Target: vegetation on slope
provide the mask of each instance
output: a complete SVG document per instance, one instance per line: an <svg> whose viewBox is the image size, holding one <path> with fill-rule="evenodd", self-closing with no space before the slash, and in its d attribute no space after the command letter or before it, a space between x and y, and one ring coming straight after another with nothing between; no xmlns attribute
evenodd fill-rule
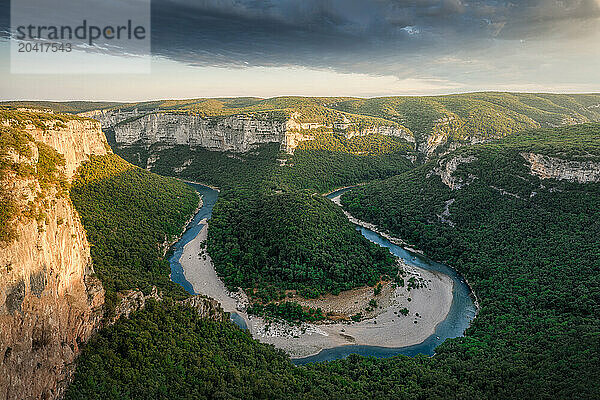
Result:
<svg viewBox="0 0 600 400"><path fill-rule="evenodd" d="M277 169L274 179L280 189L287 190L298 188L310 189L322 193L328 192L338 188L365 182L376 179L381 179L393 176L411 169L412 164L403 153L392 153L377 155L359 155L337 151L298 149L292 157L288 157L285 165Z"/></svg>
<svg viewBox="0 0 600 400"><path fill-rule="evenodd" d="M389 137L363 141L365 152L374 154L356 155L346 151L298 149L293 156L281 155L277 144L262 145L254 151L241 154L214 152L182 146L158 150L152 170L165 175L173 175L217 186L222 189L210 224L208 248L218 273L231 290L242 287L256 299L267 303L281 298L285 290L296 290L310 298L329 292L334 293L366 284L373 285L384 275L395 276L396 268L390 255L364 239L336 206L329 201L304 189L324 191L374 178L388 177L407 170L411 164L405 157L406 143ZM142 147L127 147L122 149L130 160L146 165L148 154ZM287 157L285 165L279 165L278 157Z"/></svg>
<svg viewBox="0 0 600 400"><path fill-rule="evenodd" d="M151 303L148 308L104 331L87 347L67 398L278 398L334 399L393 398L397 399L498 398L508 399L599 398L600 343L598 339L600 291L600 247L595 239L600 233L597 217L600 206L600 184L541 179L531 175L521 152L533 152L571 160L598 160L600 156L600 125L589 125L561 129L531 131L488 144L467 147L445 156L442 162L457 156L474 156L472 162L461 164L452 176L463 178L469 185L451 191L432 170L438 166L438 159L404 174L351 191L342 197L343 204L359 217L371 221L412 242L432 256L449 263L468 277L480 300L481 310L465 337L446 341L432 358L399 356L382 360L352 356L345 360L294 368L284 354L255 341L230 324L201 320L188 308ZM448 203L449 216L439 218Z"/></svg>
<svg viewBox="0 0 600 400"><path fill-rule="evenodd" d="M233 191L222 195L213 212L207 249L211 256L218 274L230 289L240 287L264 301L279 300L284 290L296 290L306 297L315 297L330 292L335 293L367 284L374 286L384 274L395 277L397 268L389 252L371 243L362 237L346 219L342 211L329 200L321 196L304 192L292 193L265 193L259 190Z"/></svg>
<svg viewBox="0 0 600 400"><path fill-rule="evenodd" d="M253 184L257 185L269 179L278 163L279 151L279 144L265 144L253 151L242 153L219 152L198 148L193 149L188 146L181 145L163 149L153 146L148 150L141 146L127 146L116 150L129 162L145 167L150 153L158 156L151 169L155 173L168 176L175 176L223 188L232 188L244 184L249 185Z"/></svg>
<svg viewBox="0 0 600 400"><path fill-rule="evenodd" d="M465 148L448 155L443 159L475 157L471 162L461 164L453 175L468 183L460 189L450 190L433 171L437 163L430 163L405 174L353 190L342 197L342 205L357 217L377 224L423 249L427 254L452 265L468 278L480 300L481 310L465 338L449 341L438 348L435 363L452 369L459 378L461 391L469 388L487 397L510 398L593 398L600 393L597 364L600 360L600 343L598 339L600 292L600 244L591 238L600 236L600 183L583 184L539 178L530 174L528 164L520 153L531 152L559 157L566 160L597 160L600 155L600 125L583 125L569 128L532 131L497 142ZM440 218L447 204L449 213L444 219Z"/></svg>
<svg viewBox="0 0 600 400"><path fill-rule="evenodd" d="M121 319L114 325L103 330L88 343L80 360L75 377L65 396L66 400L89 399L267 399L354 399L377 398L412 399L452 398L458 382L445 369L433 369L429 359L424 357L397 357L385 360L368 359L356 356L330 363L295 368L285 354L269 345L260 344L231 323L215 322L202 319L190 308L165 302L149 301L145 309L137 312L127 319Z"/></svg>
<svg viewBox="0 0 600 400"><path fill-rule="evenodd" d="M95 270L101 280L106 291L106 302L109 313L116 304L118 291L136 288L148 293L154 284L167 295L179 298L186 294L180 286L170 281L170 266L164 258L165 245L181 233L182 227L198 204L198 197L195 191L188 186L174 179L162 177L143 170L128 163L116 155L111 154L106 156L93 156L90 161L81 166L71 188L71 198L81 218L89 240L92 245L91 252Z"/></svg>
<svg viewBox="0 0 600 400"><path fill-rule="evenodd" d="M47 200L49 193L61 196L66 195L67 183L62 169L65 164L64 157L50 147L40 142L35 141L31 135L22 129L21 124L14 123L15 126L0 125L0 189L0 246L16 239L15 222L18 218L35 219L39 224L43 224L46 216L45 212L50 205ZM22 198L17 198L13 190L8 188L21 180L31 179L34 199L25 203ZM26 121L27 116L20 113L10 113L11 121L18 117L20 121ZM0 113L0 122L5 114Z"/></svg>
<svg viewBox="0 0 600 400"><path fill-rule="evenodd" d="M322 193L341 187L393 176L408 170L412 165L403 146L397 151L378 151L374 154L358 154L326 148L317 149L303 148L297 149L293 155L284 154L279 151L279 144L263 144L255 150L244 153L234 153L213 151L181 145L163 149L152 145L149 150L142 146L124 146L115 149L122 157L132 163L145 167L151 153L156 160L151 167L152 172L168 176L175 176L223 188L232 188L241 186L256 185L275 190L293 191L300 189L311 189Z"/></svg>
<svg viewBox="0 0 600 400"><path fill-rule="evenodd" d="M539 127L549 127L567 124L600 121L600 95L566 95L485 92L456 95L420 97L397 97L362 99L353 99L332 103L330 107L346 112L383 118L395 121L407 127L414 135L423 150L429 137L447 137L447 143L437 151L446 150L451 143L464 141L470 138L482 139L503 137L527 129Z"/></svg>

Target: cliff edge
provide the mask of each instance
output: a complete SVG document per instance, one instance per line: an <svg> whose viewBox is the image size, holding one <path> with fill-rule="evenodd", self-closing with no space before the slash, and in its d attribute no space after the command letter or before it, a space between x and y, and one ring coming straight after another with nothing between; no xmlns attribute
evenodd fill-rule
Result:
<svg viewBox="0 0 600 400"><path fill-rule="evenodd" d="M74 371L74 361L80 350L80 345L88 340L100 324L104 300L104 291L99 280L94 277L89 244L79 217L68 196L68 186L78 166L92 154L103 155L110 151L99 124L90 120L33 112L1 111L0 116L0 202L2 206L0 240L0 358L0 399L44 398L49 399L60 398Z"/></svg>

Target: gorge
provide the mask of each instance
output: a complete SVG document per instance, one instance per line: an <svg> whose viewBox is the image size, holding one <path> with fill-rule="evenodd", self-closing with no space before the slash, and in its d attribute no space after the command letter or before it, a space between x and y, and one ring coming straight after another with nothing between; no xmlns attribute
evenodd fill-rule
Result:
<svg viewBox="0 0 600 400"><path fill-rule="evenodd" d="M593 95L562 96L490 93L418 99L298 99L256 100L213 100L210 113L200 101L184 103L200 107L189 113L166 109L156 101L140 120L122 120L121 144L115 142L116 132L105 132L116 154L108 147L98 123L82 117L2 108L1 172L0 323L0 398L38 397L75 399L104 398L206 397L309 398L594 398L599 391L597 379L598 273L597 223L600 150ZM279 132L261 143L260 130L277 120L276 110L285 110L281 124L294 114L314 138L298 142L292 154L285 152ZM453 289L422 285L417 275L393 276L393 260L372 242L388 248L408 264L430 270L430 278L452 279ZM273 333L280 333L278 318L286 320L292 336L249 335L230 323L216 301L184 291L213 295L238 324L249 328L262 317ZM163 249L177 239L199 202L197 192L179 180L205 182L221 190L196 186L205 204L166 260ZM368 340L403 319L413 325L398 331L403 342ZM410 300L407 292L398 292L398 308L386 319L394 281L406 291L412 277ZM349 293L362 293L344 313L328 303ZM240 286L262 315L246 317L244 296L228 296ZM340 186L355 186L338 197L342 210L322 195ZM417 103L454 110L456 117L427 116L427 108ZM271 113L265 126L246 118L252 113ZM396 137L390 126L404 126L414 139ZM344 321L325 337L326 318ZM466 279L477 295L477 312L470 297ZM221 283L213 288L199 266ZM437 299L418 300L432 288ZM358 233L347 217L362 224ZM440 302L453 290L451 304ZM288 350L287 355L260 340ZM429 304L434 310L421 309L417 303ZM308 352L301 342L312 342Z"/></svg>

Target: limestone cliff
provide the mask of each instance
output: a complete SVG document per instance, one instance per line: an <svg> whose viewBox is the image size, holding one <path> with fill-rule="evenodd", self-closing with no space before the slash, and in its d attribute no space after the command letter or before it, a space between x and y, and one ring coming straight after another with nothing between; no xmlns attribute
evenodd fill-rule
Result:
<svg viewBox="0 0 600 400"><path fill-rule="evenodd" d="M286 131L286 123L273 120L262 120L243 115L231 116L218 119L206 119L198 115L170 113L151 113L127 122L117 124L113 127L116 142L121 145L130 145L135 143L147 145L158 143L171 145L182 144L201 147L212 150L242 152L248 151L252 146L263 143L282 142Z"/></svg>
<svg viewBox="0 0 600 400"><path fill-rule="evenodd" d="M104 292L101 283L93 275L89 244L78 215L72 205L64 187L78 166L92 154L106 154L107 146L98 122L79 119L65 121L46 116L41 124L36 115L15 114L18 120L10 118L1 121L2 136L15 139L13 145L3 147L1 153L3 168L0 174L3 205L13 212L3 222L13 230L0 244L0 399L51 399L60 397L70 379L81 344L87 340L97 328L101 320ZM49 155L44 143L56 149L62 158L55 153Z"/></svg>
<svg viewBox="0 0 600 400"><path fill-rule="evenodd" d="M442 182L452 190L458 190L472 182L477 177L470 175L466 179L459 176L452 175L461 164L470 163L476 160L476 156L469 156L465 157L459 156L455 157L450 157L442 158L437 162L437 166L432 169L427 175L427 179L434 174L440 176Z"/></svg>
<svg viewBox="0 0 600 400"><path fill-rule="evenodd" d="M600 182L600 162L588 161L580 161L566 160L562 159L529 152L529 153L524 152L520 155L528 162L531 174L538 176L542 179L555 179L581 183Z"/></svg>
<svg viewBox="0 0 600 400"><path fill-rule="evenodd" d="M127 146L135 144L147 146L157 143L168 145L182 144L201 147L211 150L222 151L245 152L262 143L279 143L282 150L291 153L303 141L314 139L315 130L335 130L343 133L348 137L360 135L379 134L399 137L414 143L414 136L406 129L398 125L391 124L356 125L339 113L339 121L332 123L302 122L302 116L297 112L286 118L273 118L266 114L256 113L241 114L224 117L204 117L196 114L158 111L141 113L136 110L123 111L118 110L100 110L81 114L101 121L103 127L114 131L114 141L121 146Z"/></svg>

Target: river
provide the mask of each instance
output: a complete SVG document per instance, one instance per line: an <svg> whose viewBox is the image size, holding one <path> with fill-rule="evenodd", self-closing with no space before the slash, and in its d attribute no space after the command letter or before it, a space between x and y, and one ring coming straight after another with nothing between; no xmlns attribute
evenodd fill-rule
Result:
<svg viewBox="0 0 600 400"><path fill-rule="evenodd" d="M445 319L437 325L435 332L421 343L416 345L394 348L363 345L345 345L323 350L315 355L291 360L296 364L300 365L312 362L320 362L343 358L351 354L379 357L389 357L400 354L411 356L422 354L432 356L435 352L435 348L447 339L462 336L476 315L477 309L471 296L470 288L462 277L453 269L445 265L431 260L423 255L415 253L395 244L372 230L357 225L357 228L365 238L381 246L389 249L391 253L405 261L407 264L431 271L435 271L449 276L453 280L452 303ZM195 184L190 184L203 198L203 206L196 215L181 238L173 247L173 253L169 260L171 267L171 280L183 286L190 294L196 294L192 286L185 278L182 267L179 262L184 246L198 235L204 225L203 221L209 219L218 197L218 191L203 185ZM247 328L243 317L233 312L231 316L232 321L242 328ZM330 193L327 197L332 199L351 189L347 188Z"/></svg>

